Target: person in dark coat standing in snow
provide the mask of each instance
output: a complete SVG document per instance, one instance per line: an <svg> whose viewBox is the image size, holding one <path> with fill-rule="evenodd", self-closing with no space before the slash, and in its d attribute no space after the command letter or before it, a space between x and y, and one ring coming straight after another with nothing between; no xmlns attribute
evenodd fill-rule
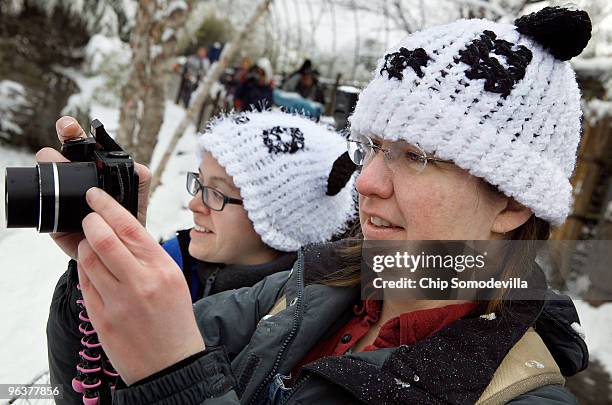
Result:
<svg viewBox="0 0 612 405"><path fill-rule="evenodd" d="M307 71L288 80L283 87L283 90L297 93L302 97L325 105L325 99L323 90L319 83L318 77L319 73L315 69L310 71Z"/></svg>
<svg viewBox="0 0 612 405"><path fill-rule="evenodd" d="M185 108L189 108L192 93L194 92L202 78L203 78L210 67L210 62L208 58L208 50L204 47L199 47L195 54L188 57L183 67L182 74L182 82L183 86L181 90L181 98Z"/></svg>
<svg viewBox="0 0 612 405"><path fill-rule="evenodd" d="M319 72L313 68L311 61L307 59L298 70L290 75L283 84L282 89L286 91L298 93L302 97L325 105L325 98L323 90L319 82Z"/></svg>
<svg viewBox="0 0 612 405"><path fill-rule="evenodd" d="M575 398L562 387L564 378L586 368L588 356L572 302L549 291L537 300L504 302L505 294L489 302L465 300L360 299L360 247L346 242L301 248L293 270L271 275L253 287L206 297L192 306L184 280L171 269L172 260L133 218L106 194L91 189L87 200L95 213L83 225L88 249L64 289L75 292L77 277L93 324L122 380L112 394L115 404L172 402L186 404L249 403L296 404L300 403L469 404L575 404ZM568 59L580 53L590 38L591 23L585 11L547 8L507 25L478 19L464 20L414 33L395 46L379 63L373 79L363 91L352 116L348 158L362 168L356 183L362 232L366 241L403 240L546 240L551 227L563 223L570 212L571 193L570 179L580 134L580 94ZM509 276L528 275L535 269L534 256L513 252L503 261ZM330 175L330 184L341 186L351 165L347 162L341 171L336 165Z"/></svg>
<svg viewBox="0 0 612 405"><path fill-rule="evenodd" d="M229 81L228 79L228 91L231 95L235 95L236 91L247 79L251 68L253 63L250 57L244 55L240 60L239 64L234 68L234 72Z"/></svg>
<svg viewBox="0 0 612 405"><path fill-rule="evenodd" d="M270 108L273 104L273 88L271 67L268 60L261 58L258 62L249 69L246 80L238 86L234 98L234 105L237 111L247 111L251 110L262 111Z"/></svg>

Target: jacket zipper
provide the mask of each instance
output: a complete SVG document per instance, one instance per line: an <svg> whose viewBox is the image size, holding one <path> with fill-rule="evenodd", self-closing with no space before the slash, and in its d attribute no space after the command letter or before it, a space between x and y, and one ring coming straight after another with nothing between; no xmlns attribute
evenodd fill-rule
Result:
<svg viewBox="0 0 612 405"><path fill-rule="evenodd" d="M217 275L219 271L219 270L218 266L217 268L211 272L211 274L207 277L205 286L204 288L203 297L205 297L209 296L216 280Z"/></svg>
<svg viewBox="0 0 612 405"><path fill-rule="evenodd" d="M303 282L302 274L303 256L303 252L301 248L298 255L297 272L297 295L296 308L294 312L294 320L292 328L287 337L284 341L278 353L271 371L259 386L255 392L249 404L253 404L256 403L263 389L268 386L276 374L278 367L286 349L295 336L301 319L302 312Z"/></svg>

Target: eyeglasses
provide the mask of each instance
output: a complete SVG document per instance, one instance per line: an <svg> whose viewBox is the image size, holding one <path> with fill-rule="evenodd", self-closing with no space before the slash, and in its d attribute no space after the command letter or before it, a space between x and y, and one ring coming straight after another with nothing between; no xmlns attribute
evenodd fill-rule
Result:
<svg viewBox="0 0 612 405"><path fill-rule="evenodd" d="M224 194L220 191L211 187L202 185L198 178L198 173L188 172L187 175L187 181L186 185L188 193L194 197L201 189L202 191L202 200L204 205L214 211L222 211L226 204L230 204L243 205L243 200L229 197Z"/></svg>
<svg viewBox="0 0 612 405"><path fill-rule="evenodd" d="M347 141L348 152L351 159L357 166L366 167L374 158L376 152L380 151L384 153L384 157L387 162L390 169L395 172L399 170L406 169L419 173L423 171L426 166L427 162L454 163L451 161L428 156L420 147L408 143L404 141L399 141L391 143L389 147L384 148L368 137L363 135L351 135Z"/></svg>

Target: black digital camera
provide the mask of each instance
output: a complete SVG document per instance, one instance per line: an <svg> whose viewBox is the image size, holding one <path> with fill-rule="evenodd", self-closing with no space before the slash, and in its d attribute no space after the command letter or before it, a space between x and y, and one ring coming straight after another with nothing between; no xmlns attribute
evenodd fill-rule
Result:
<svg viewBox="0 0 612 405"><path fill-rule="evenodd" d="M38 232L69 232L82 230L82 219L91 211L85 199L85 192L92 187L98 187L104 190L137 217L139 179L134 167L134 161L106 131L100 121L94 119L91 124L91 137L65 142L61 149L62 154L72 162L60 163L38 163L36 167L12 167L5 170L5 212L7 228L37 228Z"/></svg>

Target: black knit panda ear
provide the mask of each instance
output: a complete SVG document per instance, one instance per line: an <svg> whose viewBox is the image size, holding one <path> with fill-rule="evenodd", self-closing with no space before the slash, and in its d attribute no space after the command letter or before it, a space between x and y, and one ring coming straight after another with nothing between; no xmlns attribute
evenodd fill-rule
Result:
<svg viewBox="0 0 612 405"><path fill-rule="evenodd" d="M534 39L543 46L549 50L553 56L563 61L568 60L575 56L579 55L586 46L591 36L592 25L588 14L582 10L573 10L557 7L547 7L537 12L526 15L519 18L514 21L518 31Z"/></svg>
<svg viewBox="0 0 612 405"><path fill-rule="evenodd" d="M339 157L334 162L328 178L326 195L333 196L339 193L343 189L350 179L357 167L354 162L350 159L348 152L345 152Z"/></svg>

